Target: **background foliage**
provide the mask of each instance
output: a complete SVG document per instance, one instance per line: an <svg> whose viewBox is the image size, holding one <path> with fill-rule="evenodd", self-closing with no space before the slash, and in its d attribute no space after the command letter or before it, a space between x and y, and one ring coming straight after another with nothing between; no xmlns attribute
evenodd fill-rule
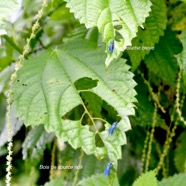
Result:
<svg viewBox="0 0 186 186"><path fill-rule="evenodd" d="M45 9L34 38L29 44L30 48L22 67L17 73L17 77L12 85L13 97L12 107L10 112L13 137L12 185L43 185L47 186L60 185L78 185L85 186L94 185L135 186L150 185L181 186L186 184L186 137L185 120L186 108L185 104L186 76L186 1L174 0L163 1L159 0L120 0L100 1L66 0L52 0ZM32 32L32 27L35 21L37 12L42 4L41 0L27 1L29 0L17 1L13 0L5 2L0 0L0 34L1 38L0 57L0 163L0 185L5 185L7 144L8 139L6 124L6 99L10 76L14 71L15 65L23 51L28 38ZM112 162L109 176L104 176L103 171L109 162ZM108 131L114 121L119 122L111 135ZM109 50L111 42L114 42L114 51Z"/></svg>

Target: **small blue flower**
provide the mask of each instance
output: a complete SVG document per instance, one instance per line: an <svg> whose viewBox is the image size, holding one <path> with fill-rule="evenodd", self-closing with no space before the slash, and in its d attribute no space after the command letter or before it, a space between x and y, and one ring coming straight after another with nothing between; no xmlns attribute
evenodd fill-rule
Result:
<svg viewBox="0 0 186 186"><path fill-rule="evenodd" d="M104 171L104 175L107 176L109 175L112 164L113 163L109 162L106 167Z"/></svg>
<svg viewBox="0 0 186 186"><path fill-rule="evenodd" d="M118 123L119 122L114 122L109 129L108 133L109 131L109 134L113 134L114 131Z"/></svg>
<svg viewBox="0 0 186 186"><path fill-rule="evenodd" d="M114 49L114 40L111 40L109 46L108 50L109 50L110 53L112 53Z"/></svg>

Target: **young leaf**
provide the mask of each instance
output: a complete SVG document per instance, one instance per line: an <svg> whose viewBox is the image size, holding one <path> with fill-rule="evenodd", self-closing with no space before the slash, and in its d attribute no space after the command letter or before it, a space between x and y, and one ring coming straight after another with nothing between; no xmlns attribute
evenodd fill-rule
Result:
<svg viewBox="0 0 186 186"><path fill-rule="evenodd" d="M65 0L67 3L67 7L69 7L70 11L74 13L76 18L88 28L94 27L94 26L98 27L99 32L102 33L103 39L107 46L106 52L108 52L108 47L110 40L114 40L114 52L111 54L108 53L108 56L106 62L107 67L112 60L120 55L120 51L123 51L126 47L131 45L131 41L136 35L137 30L139 26L143 26L141 25L145 22L145 18L149 15L151 3L150 0L139 0L141 1L130 0L126 1L122 0L116 0L118 1L112 0L108 1L104 0L98 0L94 1L90 0L85 1L79 0Z"/></svg>
<svg viewBox="0 0 186 186"><path fill-rule="evenodd" d="M158 183L158 186L185 186L186 184L186 174L180 173L181 174L176 174L173 176L167 179L163 179L162 181Z"/></svg>
<svg viewBox="0 0 186 186"><path fill-rule="evenodd" d="M157 181L156 176L154 171L150 171L148 172L143 174L134 182L133 186L146 186L148 185L153 186L157 186Z"/></svg>
<svg viewBox="0 0 186 186"><path fill-rule="evenodd" d="M84 151L88 154L94 153L98 158L102 158L108 155L111 161L116 163L117 159L121 158L121 148L120 146L126 143L125 131L130 130L130 123L127 115L134 115L134 107L133 102L136 101L135 97L136 93L134 87L136 84L133 79L133 74L129 71L129 67L123 59L117 60L106 70L104 65L105 55L103 50L99 50L93 47L92 43L82 40L74 40L62 46L62 48L57 50L50 50L42 52L38 55L29 59L23 66L18 73L18 76L12 88L14 94L14 98L13 107L14 105L18 117L22 119L27 126L29 125L33 126L43 124L48 132L53 132L59 137L68 142L74 148L82 147ZM110 124L105 124L106 130L101 133L94 122L100 118L94 118L89 110L94 107L89 107L88 111L87 106L81 96L81 92L91 92L95 94L115 109L121 119L118 123L117 129L112 136L109 136L108 131ZM83 106L84 112L81 118L74 120L67 117L68 113L72 111L79 105ZM98 134L104 145L102 148L95 145L95 135ZM91 86L84 86L79 89L75 86L80 80L85 82L89 81ZM87 114L91 122L84 125L82 125L83 116ZM96 131L89 131L91 126L95 127Z"/></svg>
<svg viewBox="0 0 186 186"><path fill-rule="evenodd" d="M134 71L140 63L143 58L144 60L145 55L149 53L150 51L154 49L154 45L159 41L159 37L162 36L166 27L166 21L167 19L165 2L161 0L151 0L152 4L150 15L147 18L144 25L145 25L145 29L143 29L139 28L138 30L137 37L132 40L132 45L131 50L129 46L127 49L127 51L130 57L132 63L132 67ZM131 51L132 47L137 48L137 50L132 50Z"/></svg>

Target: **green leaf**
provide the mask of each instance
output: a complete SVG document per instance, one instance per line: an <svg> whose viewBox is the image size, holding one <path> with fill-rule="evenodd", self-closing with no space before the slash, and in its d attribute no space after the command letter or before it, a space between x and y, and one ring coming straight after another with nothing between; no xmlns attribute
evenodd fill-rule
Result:
<svg viewBox="0 0 186 186"><path fill-rule="evenodd" d="M17 2L18 1L13 0L3 1L5 0L0 0L0 36L6 34L6 33L5 29L1 28L3 27L3 21L1 20L5 19L12 14L12 12L18 8L19 6Z"/></svg>
<svg viewBox="0 0 186 186"><path fill-rule="evenodd" d="M83 25L79 25L75 27L74 30L67 34L67 36L62 40L65 42L67 42L74 39L80 38L84 39L87 33L87 30L85 26Z"/></svg>
<svg viewBox="0 0 186 186"><path fill-rule="evenodd" d="M160 78L171 85L175 85L175 81L177 70L178 72L178 67L176 61L175 55L181 52L182 49L181 44L177 38L176 37L176 32L170 31L168 28L165 32L165 36L161 37L159 43L155 45L155 50L151 51L145 58L145 62L149 70L150 71L157 75Z"/></svg>
<svg viewBox="0 0 186 186"><path fill-rule="evenodd" d="M182 3L177 3L177 5L175 6L171 12L171 19L168 20L171 20L173 30L183 30L185 29L186 19L185 15L186 11L186 4Z"/></svg>
<svg viewBox="0 0 186 186"><path fill-rule="evenodd" d="M143 174L134 182L133 186L146 186L148 185L153 186L157 186L157 181L156 176L154 171L150 171L148 172Z"/></svg>
<svg viewBox="0 0 186 186"><path fill-rule="evenodd" d="M58 177L54 179L49 181L50 182L45 183L45 185L43 186L56 186L66 184L64 182L64 178L61 176Z"/></svg>
<svg viewBox="0 0 186 186"><path fill-rule="evenodd" d="M186 184L186 174L185 174L179 173L181 174L176 174L173 176L167 179L163 179L162 181L158 183L158 186L185 186Z"/></svg>
<svg viewBox="0 0 186 186"><path fill-rule="evenodd" d="M13 72L15 68L15 65L13 65L15 64L11 65L1 71L0 72L0 93L2 93L8 89L8 84L10 77Z"/></svg>
<svg viewBox="0 0 186 186"><path fill-rule="evenodd" d="M180 39L183 46L183 50L177 57L179 66L182 73L184 84L186 87L186 31L185 31L181 34L181 38Z"/></svg>
<svg viewBox="0 0 186 186"><path fill-rule="evenodd" d="M151 0L152 4L150 15L147 18L144 25L145 29L143 29L139 28L138 30L137 37L132 40L132 46L127 48L127 51L130 57L132 63L132 67L134 71L140 63L143 58L144 60L145 55L149 53L150 51L154 49L154 45L159 41L159 37L162 36L166 27L166 21L167 19L165 2L161 0Z"/></svg>
<svg viewBox="0 0 186 186"><path fill-rule="evenodd" d="M82 163L83 168L82 169L79 175L79 177L82 177L83 178L98 174L101 172L102 174L105 168L105 164L106 165L108 160L107 159L99 160L96 159L95 156L91 155L89 156L85 156Z"/></svg>
<svg viewBox="0 0 186 186"><path fill-rule="evenodd" d="M80 0L65 0L67 3L67 7L69 7L70 11L74 13L76 18L88 28L94 27L94 26L98 27L99 32L102 33L103 40L106 44L106 51L108 54L106 61L107 67L113 59L118 57L121 51L123 51L126 47L131 45L131 41L136 35L137 30L139 26L144 27L141 25L145 22L145 18L149 15L151 3L150 0L138 0L140 1L130 0L131 1L117 0L118 1L112 0L109 1L105 0L99 0L95 1L89 0L84 1ZM108 53L108 46L111 40L114 40L114 48L115 48L113 53Z"/></svg>
<svg viewBox="0 0 186 186"><path fill-rule="evenodd" d="M144 127L148 126L152 126L153 119L153 115L154 107L151 101L150 101L148 96L149 92L148 88L146 84L144 84L144 80L139 76L135 76L136 81L138 85L135 89L136 90L138 94L136 97L136 98L138 101L136 104L137 107L135 116L131 116L130 119L132 119L132 123L135 125L143 126ZM158 126L162 127L165 122L164 121L160 116L161 115L157 114L157 118L156 126Z"/></svg>
<svg viewBox="0 0 186 186"><path fill-rule="evenodd" d="M97 174L99 175L94 175L90 177L84 179L79 182L78 181L78 186L99 186L97 185L102 186L106 186L110 185L109 180L109 177L107 177L102 174ZM119 186L119 184L117 178L118 177L115 177L114 182L115 183L111 184L113 186Z"/></svg>
<svg viewBox="0 0 186 186"><path fill-rule="evenodd" d="M23 122L19 120L17 120L19 119L15 117L15 113L13 109L11 109L10 112L11 124L12 132L12 136L16 135L19 130L20 130L23 125ZM7 123L8 121L6 117L6 119L5 124L3 129L0 134L0 147L7 143L8 141L8 134ZM1 119L3 117L1 114ZM3 112L0 113L2 114ZM0 110L1 112L1 108ZM6 109L5 110L6 112Z"/></svg>
<svg viewBox="0 0 186 186"><path fill-rule="evenodd" d="M179 172L186 172L186 147L185 149L186 145L186 132L182 133L180 137L178 139L178 145L174 153L175 157L174 155L174 160L176 167Z"/></svg>
<svg viewBox="0 0 186 186"><path fill-rule="evenodd" d="M27 159L30 155L30 157L32 161L40 158L41 154L42 155L47 143L51 142L53 140L54 134L48 134L44 129L43 125L39 125L41 126L36 126L35 128L30 131L29 132L24 142L23 143L22 147L23 159Z"/></svg>
<svg viewBox="0 0 186 186"><path fill-rule="evenodd" d="M9 1L0 0L0 20L1 20L8 17L8 16L12 14L13 11L17 8L18 8L18 4L16 0L7 0Z"/></svg>
<svg viewBox="0 0 186 186"><path fill-rule="evenodd" d="M29 125L36 126L34 125L44 124L45 128L48 132L53 132L59 137L68 142L75 149L81 146L88 155L94 153L99 159L109 155L110 160L117 164L117 159L121 158L121 148L120 146L126 143L125 131L131 129L128 115L134 115L134 107L133 102L136 101L135 97L136 93L134 87L136 84L133 79L133 74L129 71L129 67L123 59L117 60L106 70L104 65L105 55L103 50L96 49L90 42L82 40L75 40L67 44L63 45L61 49L44 51L26 61L25 63L18 73L18 76L12 88L14 95L13 107L15 108L17 115L27 126ZM121 118L113 135L109 135L108 132L110 125L107 121L100 131L99 127L97 127L96 122L98 120L102 121L102 118L95 118L89 110L93 108L92 106L88 108L81 96L81 92L90 92L95 94L115 109L118 114L119 118ZM76 120L68 118L68 113L74 111L80 105L84 110L81 118L75 119ZM87 78L93 82L90 87L84 87L80 91L75 85L80 80L86 82ZM103 144L103 148L96 145L95 140L96 135L99 135ZM85 123L81 123L87 114L89 118L89 122ZM93 131L89 130L92 126L96 129Z"/></svg>

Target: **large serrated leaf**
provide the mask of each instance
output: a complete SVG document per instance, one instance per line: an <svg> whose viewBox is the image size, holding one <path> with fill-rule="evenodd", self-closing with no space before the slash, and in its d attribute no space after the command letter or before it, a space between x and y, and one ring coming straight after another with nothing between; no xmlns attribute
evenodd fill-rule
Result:
<svg viewBox="0 0 186 186"><path fill-rule="evenodd" d="M166 27L166 21L167 19L165 2L161 0L151 0L152 4L150 15L147 18L144 25L145 27L145 29L143 29L139 28L138 30L137 37L132 40L132 47L128 47L127 50L128 53L130 57L132 63L132 67L134 71L140 63L143 58L144 60L145 55L149 53L150 51L154 49L154 45L159 41L159 37L162 36Z"/></svg>
<svg viewBox="0 0 186 186"><path fill-rule="evenodd" d="M123 51L127 46L131 45L131 41L136 35L137 30L139 26L143 26L141 25L145 22L145 18L149 15L151 3L150 0L120 0L114 1L116 0L93 0L95 1L89 0L65 0L67 3L67 7L69 7L70 11L74 13L76 18L80 20L81 23L85 24L88 29L95 26L98 27L99 32L103 34L103 40L107 45L107 49L109 44L110 40L114 40L114 45L115 49L113 53L108 55L106 62L107 67L109 65L112 59L117 57L120 55L120 51ZM108 53L108 48L107 51Z"/></svg>
<svg viewBox="0 0 186 186"><path fill-rule="evenodd" d="M165 179L163 179L160 183L159 181L158 186L185 186L186 184L186 174L179 173L181 174L176 174L173 176L169 178Z"/></svg>
<svg viewBox="0 0 186 186"><path fill-rule="evenodd" d="M182 48L181 44L177 38L176 36L176 32L169 30L169 28L165 31L165 35L161 37L159 43L155 45L155 49L148 54L145 58L145 62L149 70L153 72L155 74L160 78L171 85L175 85L175 82L176 74L178 70L178 68L176 60L175 55L181 52Z"/></svg>
<svg viewBox="0 0 186 186"><path fill-rule="evenodd" d="M154 171L150 171L148 172L143 174L134 182L133 186L149 186L147 185L152 186L157 186L157 179Z"/></svg>
<svg viewBox="0 0 186 186"><path fill-rule="evenodd" d="M22 119L27 126L29 125L36 126L34 125L44 124L45 128L48 132L55 132L56 135L64 140L69 142L73 148L82 147L84 151L88 154L94 153L97 157L102 158L108 155L112 162L116 162L121 156L121 148L120 146L126 143L125 131L130 130L130 123L127 115L134 115L133 101L136 101L135 97L136 93L134 87L136 84L133 79L133 75L129 70L129 66L122 59L115 61L106 71L104 63L105 56L104 51L94 48L90 42L82 40L74 40L73 42L63 45L61 49L44 51L33 57L25 63L18 73L18 77L13 86L14 99L13 106L14 106L18 117ZM108 128L111 126L106 122L104 131L99 131L95 121L100 119L95 117L88 110L81 96L81 92L85 92L91 92L95 94L115 109L121 119L113 135L108 135ZM72 111L80 105L83 107L84 111L83 115L87 114L91 121L92 122L82 125L83 116L79 119L73 120L67 117L68 113ZM79 90L75 85L80 81L88 80L93 82L90 88L84 87L84 90ZM95 134L99 135L104 145L102 148L95 145ZM93 124L95 131L91 131L90 128Z"/></svg>

